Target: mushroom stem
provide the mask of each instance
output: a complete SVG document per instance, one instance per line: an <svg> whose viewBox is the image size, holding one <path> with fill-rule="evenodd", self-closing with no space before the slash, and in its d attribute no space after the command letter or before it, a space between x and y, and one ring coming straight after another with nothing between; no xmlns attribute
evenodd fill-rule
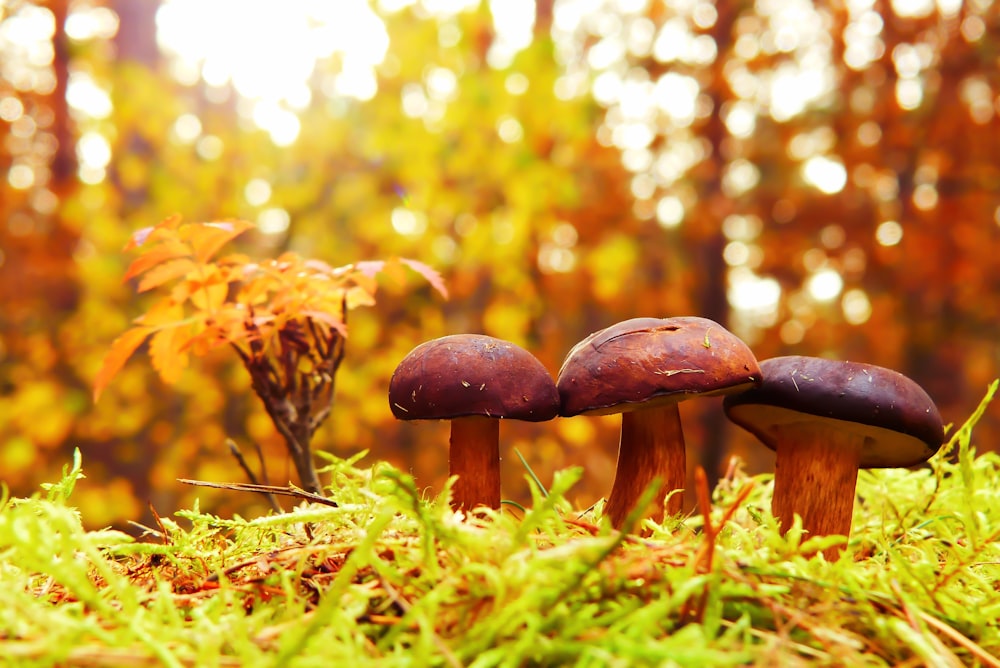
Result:
<svg viewBox="0 0 1000 668"><path fill-rule="evenodd" d="M458 477L453 488L452 508L468 510L480 505L496 509L500 507L501 486L499 456L499 419L480 416L468 416L451 419L450 454L450 475Z"/></svg>
<svg viewBox="0 0 1000 668"><path fill-rule="evenodd" d="M811 536L838 535L850 536L856 485L864 436L856 433L812 426L805 423L792 423L775 427L776 457L772 512L781 525L783 534L792 526L794 515L798 514L802 520L802 528ZM839 556L842 545L822 551L828 560Z"/></svg>
<svg viewBox="0 0 1000 668"><path fill-rule="evenodd" d="M642 493L656 477L660 479L662 485L653 501L651 516L657 522L662 521L664 514L675 515L682 511L683 494L673 494L664 508L665 497L669 492L684 488L686 471L685 446L677 403L670 404L623 413L620 443L615 479L605 510L615 528L620 528L628 515L635 507Z"/></svg>

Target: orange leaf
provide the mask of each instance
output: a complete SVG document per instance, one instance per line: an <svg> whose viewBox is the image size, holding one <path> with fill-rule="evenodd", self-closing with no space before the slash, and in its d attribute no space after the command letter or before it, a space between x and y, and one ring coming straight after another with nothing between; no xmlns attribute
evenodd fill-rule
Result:
<svg viewBox="0 0 1000 668"><path fill-rule="evenodd" d="M401 262L424 277L432 287L436 289L446 300L450 296L440 273L428 265L418 261L406 258L399 258Z"/></svg>
<svg viewBox="0 0 1000 668"><path fill-rule="evenodd" d="M189 256L191 251L185 244L175 241L167 241L137 257L129 266L123 278L123 282L141 274L162 263L176 258Z"/></svg>
<svg viewBox="0 0 1000 668"><path fill-rule="evenodd" d="M171 290L169 299L179 305L184 303L190 298L192 293L196 291L201 287L200 283L192 279L187 279L177 283Z"/></svg>
<svg viewBox="0 0 1000 668"><path fill-rule="evenodd" d="M201 285L191 292L190 297L192 303L195 307L208 312L213 312L219 309L225 303L229 287L227 282L210 282Z"/></svg>
<svg viewBox="0 0 1000 668"><path fill-rule="evenodd" d="M229 345L234 342L220 336L214 336L214 331L209 331L190 340L181 351L185 353L189 351L197 357L203 357L212 351L218 348Z"/></svg>
<svg viewBox="0 0 1000 668"><path fill-rule="evenodd" d="M97 402L103 390L114 376L119 372L129 358L153 330L148 327L135 327L126 331L113 342L95 378L94 384L93 401Z"/></svg>
<svg viewBox="0 0 1000 668"><path fill-rule="evenodd" d="M372 293L364 287L359 286L355 286L347 289L346 296L346 304L348 309L351 310L361 306L370 306L375 304L375 300Z"/></svg>
<svg viewBox="0 0 1000 668"><path fill-rule="evenodd" d="M153 268L143 277L138 286L137 291L141 293L157 287L176 278L186 275L197 267L196 263L190 259L185 257L168 261Z"/></svg>
<svg viewBox="0 0 1000 668"><path fill-rule="evenodd" d="M324 261L316 259L306 259L303 263L306 268L324 274L331 274L335 273L334 268Z"/></svg>
<svg viewBox="0 0 1000 668"><path fill-rule="evenodd" d="M383 263L382 273L395 283L399 285L405 285L407 278L407 273L400 259L398 258L391 258Z"/></svg>
<svg viewBox="0 0 1000 668"><path fill-rule="evenodd" d="M184 309L182 304L174 300L167 298L154 303L147 312L136 320L151 330L155 328L168 327L177 324L184 319Z"/></svg>
<svg viewBox="0 0 1000 668"><path fill-rule="evenodd" d="M251 222L240 220L206 223L190 227L190 242L193 248L196 259L200 262L207 262L221 247L250 228L255 227Z"/></svg>
<svg viewBox="0 0 1000 668"><path fill-rule="evenodd" d="M340 267L334 270L334 273L344 273L350 271L357 271L368 277L373 278L385 268L385 261L375 260L372 261L361 261L352 265L348 265L344 267Z"/></svg>
<svg viewBox="0 0 1000 668"><path fill-rule="evenodd" d="M155 226L146 227L138 230L132 235L124 250L129 251L143 245L152 238L155 239L160 236L158 233L169 228L175 228L179 226L182 220L181 216L177 214L173 214Z"/></svg>
<svg viewBox="0 0 1000 668"><path fill-rule="evenodd" d="M211 339L213 346L222 345L233 341L244 340L247 336L247 322L249 310L239 304L226 304L206 318L206 329L199 338Z"/></svg>
<svg viewBox="0 0 1000 668"><path fill-rule="evenodd" d="M370 274L365 270L361 270L350 275L350 279L355 283L357 287L364 290L370 294L368 295L374 295L377 289L377 280L374 273ZM379 264L384 266L384 263L379 262ZM373 263L365 263L367 266Z"/></svg>
<svg viewBox="0 0 1000 668"><path fill-rule="evenodd" d="M186 327L173 327L165 329L161 329L151 337L149 351L153 366L165 384L174 384L179 380L181 373L188 364L188 354L182 350L190 341L190 329Z"/></svg>
<svg viewBox="0 0 1000 668"><path fill-rule="evenodd" d="M266 279L259 277L254 280L243 284L240 289L237 298L238 302L251 306L255 306L266 302L269 290Z"/></svg>
<svg viewBox="0 0 1000 668"><path fill-rule="evenodd" d="M334 270L334 274L343 274L350 270L357 272L352 276L358 284L364 286L363 281L359 280L360 276L364 276L372 281L372 286L369 292L374 295L374 278L377 273L384 272L399 282L406 282L403 276L398 270L399 264L405 265L425 278L444 298L448 298L448 291L439 272L424 263L407 258L394 258L388 261L363 261Z"/></svg>
<svg viewBox="0 0 1000 668"><path fill-rule="evenodd" d="M248 255L241 253L230 253L216 260L216 264L239 267L242 272L255 264Z"/></svg>

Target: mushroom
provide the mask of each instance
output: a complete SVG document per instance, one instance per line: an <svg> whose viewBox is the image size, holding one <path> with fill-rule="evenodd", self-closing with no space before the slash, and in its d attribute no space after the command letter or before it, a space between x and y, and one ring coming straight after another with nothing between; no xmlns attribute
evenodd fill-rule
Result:
<svg viewBox="0 0 1000 668"><path fill-rule="evenodd" d="M558 414L559 400L552 376L534 356L515 344L485 335L459 334L435 339L418 345L400 362L391 379L388 396L392 414L400 420L442 419L451 421L449 475L458 476L453 489L453 508L470 509L478 505L500 508L499 420L514 419L537 422L554 418Z"/></svg>
<svg viewBox="0 0 1000 668"><path fill-rule="evenodd" d="M944 438L942 419L933 401L917 383L898 372L873 365L799 356L770 358L760 364L764 381L758 388L724 399L724 410L728 417L776 452L776 459L772 511L786 533L796 513L801 517L803 529L814 536L850 534L858 468L910 467L928 460L940 447ZM837 547L823 551L828 558L835 558L841 549Z"/></svg>
<svg viewBox="0 0 1000 668"><path fill-rule="evenodd" d="M615 527L619 529L647 486L657 477L664 483L654 500L653 518L660 522L665 514L679 514L683 497L675 493L663 508L667 492L683 488L686 475L685 446L678 407L679 402L694 397L743 391L759 382L760 371L755 357L745 343L717 323L700 317L648 318L628 319L584 338L567 354L557 379L562 416L622 414L620 444L615 478L605 510Z"/></svg>

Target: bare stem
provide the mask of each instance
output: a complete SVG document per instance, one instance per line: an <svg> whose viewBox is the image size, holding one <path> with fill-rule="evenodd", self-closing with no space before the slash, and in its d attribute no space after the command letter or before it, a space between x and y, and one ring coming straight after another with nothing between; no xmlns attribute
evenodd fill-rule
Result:
<svg viewBox="0 0 1000 668"><path fill-rule="evenodd" d="M276 343L277 351L268 355L258 338L251 338L250 352L245 351L234 342L233 346L251 377L253 389L263 403L270 418L285 442L304 489L319 494L322 489L312 458L311 441L316 430L329 415L332 407L335 376L344 355L344 338L332 328L326 336L312 320L307 319L307 330L313 338L309 341L301 340L299 330L291 328L284 332L285 339L279 337ZM305 354L312 362L313 370L299 371L300 361ZM256 334L256 326L248 320L247 330Z"/></svg>
<svg viewBox="0 0 1000 668"><path fill-rule="evenodd" d="M244 365L251 377L252 387L262 402L272 422L285 441L287 449L299 476L303 488L314 493L320 493L322 488L312 461L309 440L311 433L296 421L291 399L284 394L282 388L269 381L269 373L271 366L265 358L258 358L241 355Z"/></svg>
<svg viewBox="0 0 1000 668"><path fill-rule="evenodd" d="M684 488L686 473L685 446L677 403L623 413L619 453L615 478L605 511L616 528L620 528L627 516L634 508L644 490L658 477L662 485L654 500L650 515L656 521L662 521L664 514L675 515L681 513L683 502L682 493L674 494L664 506L667 493Z"/></svg>
<svg viewBox="0 0 1000 668"><path fill-rule="evenodd" d="M830 428L820 429L804 424L790 424L779 427L776 433L777 448L772 512L781 525L782 532L786 532L792 525L795 513L801 517L803 529L811 536L850 535L856 484L864 437ZM828 559L836 558L842 548L834 547L823 551Z"/></svg>
<svg viewBox="0 0 1000 668"><path fill-rule="evenodd" d="M238 446L234 440L227 438L226 444L231 454L236 460L238 464L247 476L251 484L256 485L260 484L257 477L247 462ZM282 509L273 494L269 492L262 492L275 512L282 512Z"/></svg>
<svg viewBox="0 0 1000 668"><path fill-rule="evenodd" d="M479 416L468 416L451 420L450 465L450 474L459 476L453 488L453 508L468 510L480 505L496 509L500 507L499 419Z"/></svg>

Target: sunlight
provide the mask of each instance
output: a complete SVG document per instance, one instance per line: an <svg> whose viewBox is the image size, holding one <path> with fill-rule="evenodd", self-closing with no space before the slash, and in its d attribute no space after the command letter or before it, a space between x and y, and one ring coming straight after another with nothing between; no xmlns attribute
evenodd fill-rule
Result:
<svg viewBox="0 0 1000 668"><path fill-rule="evenodd" d="M827 302L832 300L838 296L841 292L843 287L843 280L839 273L835 270L830 268L824 268L812 275L807 282L807 289L811 297L815 300L821 302Z"/></svg>
<svg viewBox="0 0 1000 668"><path fill-rule="evenodd" d="M344 0L334 3L317 0L296 0L288 2L277 12L273 4L262 0L167 0L157 13L158 40L162 49L173 56L172 72L182 83L193 84L200 78L213 87L232 85L238 94L253 102L250 113L253 123L270 133L277 145L289 145L297 139L301 127L294 111L305 108L312 99L310 84L318 60L341 54L343 67L336 77L335 90L340 96L368 99L375 93L373 68L382 62L388 48L388 36L383 25L366 0Z"/></svg>
<svg viewBox="0 0 1000 668"><path fill-rule="evenodd" d="M12 123L21 118L24 113L24 107L22 102L15 97L11 96L0 98L0 119L8 123Z"/></svg>
<svg viewBox="0 0 1000 668"><path fill-rule="evenodd" d="M660 77L653 91L654 101L671 119L677 126L686 126L692 123L696 114L696 101L700 91L700 87L696 79L692 77L669 72Z"/></svg>
<svg viewBox="0 0 1000 668"><path fill-rule="evenodd" d="M846 291L841 301L841 306L844 317L847 322L853 325L861 325L868 321L872 313L872 306L865 292L859 288Z"/></svg>
<svg viewBox="0 0 1000 668"><path fill-rule="evenodd" d="M758 276L748 269L744 267L729 270L729 290L728 295L729 303L734 309L756 315L771 317L776 314L782 291L779 282L772 278Z"/></svg>
<svg viewBox="0 0 1000 668"><path fill-rule="evenodd" d="M244 189L244 196L248 203L253 206L263 206L270 199L272 192L271 186L266 180L259 178L255 178L248 182Z"/></svg>
<svg viewBox="0 0 1000 668"><path fill-rule="evenodd" d="M826 194L834 194L840 191L845 187L847 180L847 173L843 164L837 159L824 156L814 156L803 163L802 174L804 180Z"/></svg>
<svg viewBox="0 0 1000 668"><path fill-rule="evenodd" d="M318 84L323 94L365 101L374 97L378 88L376 70L388 53L389 37L384 24L368 0L289 0L278 10L273 3L262 0L165 0L157 14L158 42L171 59L171 70L176 79L189 86L201 81L222 92L229 86L250 103L239 108L256 126L267 131L277 146L294 144L302 130L296 114L312 102L317 62L337 57L339 69ZM529 0L506 1L492 0L490 5L498 35L487 58L493 67L506 67L514 56L531 42L535 4ZM403 106L405 114L426 119L428 113L439 115L457 87L456 74L439 67L428 75L427 86L437 104L431 104L423 93L404 92ZM390 13L417 5L422 13L434 16L448 16L475 6L477 0L381 0L379 7Z"/></svg>
<svg viewBox="0 0 1000 668"><path fill-rule="evenodd" d="M202 125L200 119L195 115L190 113L186 113L177 118L172 128L172 134L173 138L182 143L187 144L194 143L202 133Z"/></svg>
<svg viewBox="0 0 1000 668"><path fill-rule="evenodd" d="M530 44L533 36L535 5L534 0L490 0L490 7L498 37L491 45L487 58L490 65L496 69L502 69L508 67L515 55Z"/></svg>
<svg viewBox="0 0 1000 668"><path fill-rule="evenodd" d="M82 112L91 118L102 119L109 117L113 111L110 95L98 85L90 75L84 72L75 72L70 74L67 86L66 99L68 104L76 110Z"/></svg>
<svg viewBox="0 0 1000 668"><path fill-rule="evenodd" d="M681 200L675 196L664 196L658 202L656 208L656 218L659 225L665 228L673 228L679 226L684 219L685 209Z"/></svg>
<svg viewBox="0 0 1000 668"><path fill-rule="evenodd" d="M883 246L895 246L901 242L903 235L903 229L897 221L891 220L880 223L876 229L876 239L879 244Z"/></svg>
<svg viewBox="0 0 1000 668"><path fill-rule="evenodd" d="M16 190L26 190L35 184L35 173L32 167L22 163L11 166L7 176L9 185Z"/></svg>

